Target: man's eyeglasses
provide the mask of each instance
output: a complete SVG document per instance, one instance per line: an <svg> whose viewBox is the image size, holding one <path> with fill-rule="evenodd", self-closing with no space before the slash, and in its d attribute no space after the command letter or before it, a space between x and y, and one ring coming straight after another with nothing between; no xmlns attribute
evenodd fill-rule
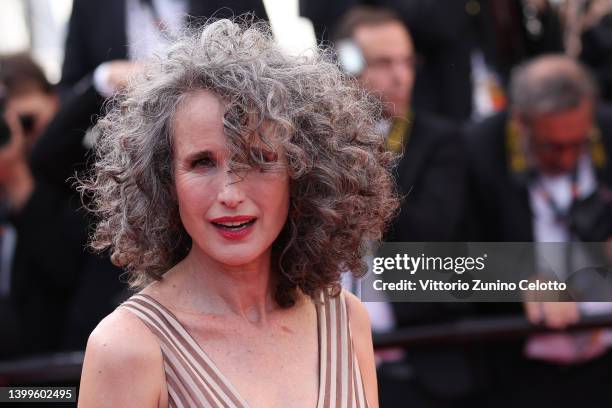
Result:
<svg viewBox="0 0 612 408"><path fill-rule="evenodd" d="M535 151L539 153L548 154L562 154L568 151L578 153L585 150L589 148L591 144L591 140L587 138L583 140L574 142L532 142L532 145Z"/></svg>

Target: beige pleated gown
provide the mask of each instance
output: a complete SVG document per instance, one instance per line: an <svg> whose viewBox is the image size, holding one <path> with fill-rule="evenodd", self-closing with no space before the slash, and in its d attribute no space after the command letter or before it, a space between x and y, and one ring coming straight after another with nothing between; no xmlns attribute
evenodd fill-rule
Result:
<svg viewBox="0 0 612 408"><path fill-rule="evenodd" d="M249 406L179 321L168 309L148 295L136 294L121 305L140 318L158 339L162 352L167 383L169 408L211 407L246 408ZM319 299L316 303L319 339L320 378L317 408L367 408L359 367L353 346L344 296L332 297L322 292Z"/></svg>

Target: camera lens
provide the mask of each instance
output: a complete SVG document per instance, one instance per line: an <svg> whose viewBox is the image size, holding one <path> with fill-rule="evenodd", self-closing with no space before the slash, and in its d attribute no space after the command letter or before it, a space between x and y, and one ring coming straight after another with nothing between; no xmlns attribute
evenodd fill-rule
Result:
<svg viewBox="0 0 612 408"><path fill-rule="evenodd" d="M11 134L10 129L7 124L4 117L4 113L2 109L0 109L0 148L7 144L9 142Z"/></svg>

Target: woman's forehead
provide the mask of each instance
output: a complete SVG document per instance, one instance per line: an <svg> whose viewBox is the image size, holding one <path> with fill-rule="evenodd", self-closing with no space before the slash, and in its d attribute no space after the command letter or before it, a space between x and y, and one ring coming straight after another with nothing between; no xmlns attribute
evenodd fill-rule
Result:
<svg viewBox="0 0 612 408"><path fill-rule="evenodd" d="M227 110L226 105L223 101L220 96L210 91L204 90L199 90L183 95L174 116L174 120L177 124L181 123L196 124L205 124L210 123L215 124L222 123L223 117Z"/></svg>
<svg viewBox="0 0 612 408"><path fill-rule="evenodd" d="M196 148L206 146L220 148L225 147L228 142L227 131L225 121L228 114L228 103L215 93L205 90L201 90L184 96L178 107L173 119L172 128L175 146L181 145L185 147ZM274 148L279 147L279 141L277 137L274 124L267 122L262 123L257 114L246 114L245 124L240 124L240 137L247 145Z"/></svg>
<svg viewBox="0 0 612 408"><path fill-rule="evenodd" d="M191 152L192 150L215 149L223 148L227 142L224 132L223 119L226 110L224 105L219 97L213 93L208 91L199 91L186 95L179 105L173 119L172 127L175 150L178 155Z"/></svg>

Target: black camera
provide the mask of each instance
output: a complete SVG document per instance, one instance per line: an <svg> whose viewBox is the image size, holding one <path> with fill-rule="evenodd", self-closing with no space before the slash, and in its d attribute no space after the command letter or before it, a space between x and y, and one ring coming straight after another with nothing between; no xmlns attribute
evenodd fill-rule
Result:
<svg viewBox="0 0 612 408"><path fill-rule="evenodd" d="M2 83L0 81L0 148L4 146L8 143L10 139L11 133L10 129L5 117L5 89Z"/></svg>
<svg viewBox="0 0 612 408"><path fill-rule="evenodd" d="M6 145L10 141L11 133L10 129L7 122L6 121L4 115L4 110L2 105L0 105L0 148Z"/></svg>
<svg viewBox="0 0 612 408"><path fill-rule="evenodd" d="M8 144L10 140L11 136L11 131L5 117L4 100L0 96L0 148L1 148ZM22 114L17 117L23 130L26 135L30 133L34 128L36 120L35 116L32 114Z"/></svg>

